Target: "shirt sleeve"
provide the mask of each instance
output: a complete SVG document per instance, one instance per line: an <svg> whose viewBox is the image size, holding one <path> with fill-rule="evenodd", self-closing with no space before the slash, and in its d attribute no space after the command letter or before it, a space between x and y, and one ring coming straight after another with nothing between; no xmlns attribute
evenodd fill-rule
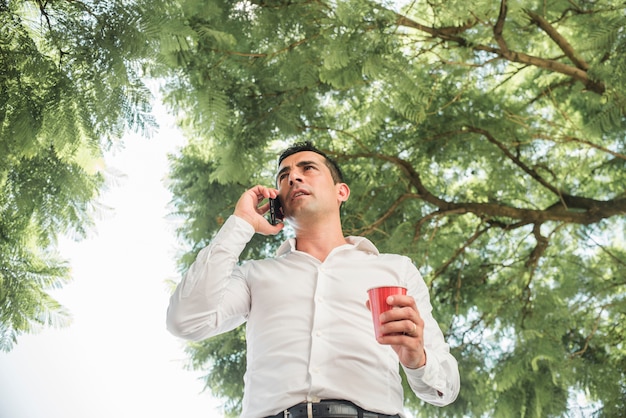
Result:
<svg viewBox="0 0 626 418"><path fill-rule="evenodd" d="M250 307L250 292L237 264L240 255L254 234L254 228L241 218L231 215L224 224L210 244L199 252L195 261L188 270L170 298L166 319L166 327L173 335L190 340L201 340L234 329L246 320Z"/></svg>
<svg viewBox="0 0 626 418"><path fill-rule="evenodd" d="M426 355L426 365L418 369L409 369L403 366L409 385L418 398L433 405L442 406L450 404L457 398L460 388L460 379L457 361L450 352L449 346L445 341L443 334L437 322L432 315L432 308L428 288L416 267L407 259L410 264L407 268L407 282L408 294L414 297L420 314L424 322L424 344Z"/></svg>

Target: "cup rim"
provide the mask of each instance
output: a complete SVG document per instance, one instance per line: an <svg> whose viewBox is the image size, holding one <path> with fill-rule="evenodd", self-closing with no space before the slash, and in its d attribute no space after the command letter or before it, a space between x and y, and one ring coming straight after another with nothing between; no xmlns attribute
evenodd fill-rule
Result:
<svg viewBox="0 0 626 418"><path fill-rule="evenodd" d="M368 288L367 291L368 292L375 289L394 288L401 288L407 290L409 289L405 286L397 285L383 285L381 286L376 286Z"/></svg>

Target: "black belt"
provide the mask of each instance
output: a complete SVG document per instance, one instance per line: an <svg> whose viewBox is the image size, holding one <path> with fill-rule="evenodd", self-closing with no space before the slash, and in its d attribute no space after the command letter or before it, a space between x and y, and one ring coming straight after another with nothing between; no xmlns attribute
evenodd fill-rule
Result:
<svg viewBox="0 0 626 418"><path fill-rule="evenodd" d="M351 402L340 400L323 400L319 402L300 403L291 407L286 410L266 418L308 418L312 417L319 418L323 417L328 418L400 418L400 415L391 415L381 414L365 410Z"/></svg>

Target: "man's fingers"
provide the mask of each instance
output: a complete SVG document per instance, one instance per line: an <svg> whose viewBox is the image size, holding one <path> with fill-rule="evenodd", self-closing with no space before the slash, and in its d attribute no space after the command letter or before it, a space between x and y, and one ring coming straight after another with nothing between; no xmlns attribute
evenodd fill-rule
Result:
<svg viewBox="0 0 626 418"><path fill-rule="evenodd" d="M278 190L258 185L245 191L241 196L236 204L234 214L250 223L256 232L265 235L274 235L281 231L284 225L280 224L276 225L272 225L264 216L269 210L269 203L261 204L265 199L276 198L278 194Z"/></svg>

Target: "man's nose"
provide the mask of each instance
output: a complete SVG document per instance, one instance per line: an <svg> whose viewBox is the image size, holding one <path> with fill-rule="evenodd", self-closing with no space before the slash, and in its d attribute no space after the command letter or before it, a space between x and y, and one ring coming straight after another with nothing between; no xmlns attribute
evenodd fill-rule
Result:
<svg viewBox="0 0 626 418"><path fill-rule="evenodd" d="M297 172L292 171L289 175L289 185L291 186L296 182L302 182L302 179L299 173Z"/></svg>

